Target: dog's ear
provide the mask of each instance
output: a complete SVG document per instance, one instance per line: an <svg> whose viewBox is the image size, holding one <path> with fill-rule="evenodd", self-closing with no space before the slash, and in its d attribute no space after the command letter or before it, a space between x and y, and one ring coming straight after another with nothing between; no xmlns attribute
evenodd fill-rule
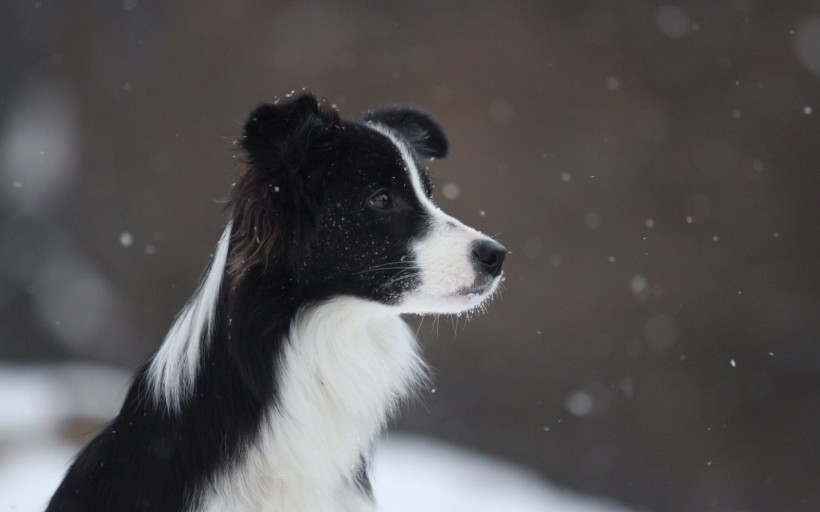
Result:
<svg viewBox="0 0 820 512"><path fill-rule="evenodd" d="M230 265L231 272L241 274L253 266L275 260L294 269L299 268L310 249L318 221L318 213L324 197L324 180L331 167L341 135L340 121L336 112L323 106L312 94L305 93L286 101L261 105L251 113L245 124L240 143L246 154L247 167L233 186L229 206L233 211Z"/></svg>
<svg viewBox="0 0 820 512"><path fill-rule="evenodd" d="M394 106L377 109L369 112L365 115L365 120L385 125L401 135L406 141L410 143L419 155L426 158L443 158L447 155L448 147L447 140L441 127L427 114L417 109L398 106Z"/></svg>
<svg viewBox="0 0 820 512"><path fill-rule="evenodd" d="M323 107L311 93L304 93L286 102L261 105L252 112L245 123L241 143L242 147L247 153L248 162L256 171L264 174L283 185L288 185L288 181L306 179L315 184L323 178L321 169L332 154L339 129L339 115L334 111Z"/></svg>

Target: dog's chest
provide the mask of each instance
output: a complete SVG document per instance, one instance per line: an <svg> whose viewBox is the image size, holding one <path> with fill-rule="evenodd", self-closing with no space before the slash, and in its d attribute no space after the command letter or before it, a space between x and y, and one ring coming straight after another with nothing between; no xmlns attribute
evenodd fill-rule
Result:
<svg viewBox="0 0 820 512"><path fill-rule="evenodd" d="M268 411L259 436L248 447L244 455L235 467L218 476L206 500L206 510L290 511L372 511L372 501L357 480L363 461L397 401L406 395L423 374L423 365L418 354L416 341L405 323L397 316L375 315L371 306L356 299L340 299L312 309L299 317L293 326L281 358L277 401Z"/></svg>

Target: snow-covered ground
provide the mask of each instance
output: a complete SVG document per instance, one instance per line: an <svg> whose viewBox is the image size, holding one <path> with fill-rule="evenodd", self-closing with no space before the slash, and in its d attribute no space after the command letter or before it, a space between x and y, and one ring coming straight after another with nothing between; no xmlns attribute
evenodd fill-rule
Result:
<svg viewBox="0 0 820 512"><path fill-rule="evenodd" d="M0 511L42 511L51 493L56 487L77 447L60 435L60 426L68 418L77 417L105 419L115 414L129 377L119 371L97 366L73 365L0 366ZM627 512L628 508L558 488L534 473L515 465L426 438L393 434L380 445L374 467L374 489L382 512L400 512L468 510L472 512Z"/></svg>

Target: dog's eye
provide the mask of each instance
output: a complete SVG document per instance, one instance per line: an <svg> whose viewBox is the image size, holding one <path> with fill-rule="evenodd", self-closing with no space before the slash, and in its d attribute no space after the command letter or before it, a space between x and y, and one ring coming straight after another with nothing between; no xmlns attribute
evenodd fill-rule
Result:
<svg viewBox="0 0 820 512"><path fill-rule="evenodd" d="M368 204L374 208L381 210L387 210L393 207L393 203L392 199L389 194L386 190L382 189L371 195L368 200Z"/></svg>

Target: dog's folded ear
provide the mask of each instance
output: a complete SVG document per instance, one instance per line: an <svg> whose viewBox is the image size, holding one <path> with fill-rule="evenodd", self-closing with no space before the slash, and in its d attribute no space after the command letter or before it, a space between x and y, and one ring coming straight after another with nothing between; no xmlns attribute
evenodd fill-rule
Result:
<svg viewBox="0 0 820 512"><path fill-rule="evenodd" d="M304 93L280 102L261 105L252 112L245 124L240 143L246 154L247 167L234 184L228 206L233 211L232 246L230 260L230 272L240 274L258 264L266 265L268 261L278 260L296 269L308 253L315 233L319 209L323 199L325 178L330 170L342 134L337 112L324 106L312 94Z"/></svg>
<svg viewBox="0 0 820 512"><path fill-rule="evenodd" d="M322 106L318 100L310 93L305 93L283 102L263 104L252 112L245 123L241 143L251 165L256 171L268 174L286 173L276 177L282 180L304 178L314 181L321 180L323 164L327 162L332 155L339 128L339 120L336 112Z"/></svg>
<svg viewBox="0 0 820 512"><path fill-rule="evenodd" d="M378 109L368 112L365 117L366 121L378 123L386 126L398 133L413 147L420 156L427 158L443 158L447 155L448 147L447 139L441 127L427 114L417 109L398 106L392 106Z"/></svg>

